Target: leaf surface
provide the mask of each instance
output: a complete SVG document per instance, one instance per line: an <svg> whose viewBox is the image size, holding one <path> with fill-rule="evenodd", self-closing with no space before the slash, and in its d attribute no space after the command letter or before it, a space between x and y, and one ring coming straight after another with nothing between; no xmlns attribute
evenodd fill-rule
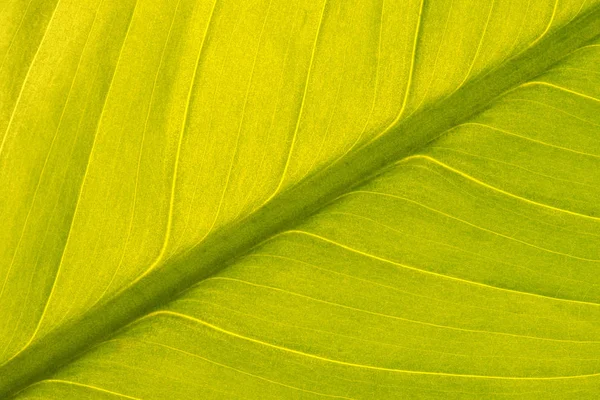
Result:
<svg viewBox="0 0 600 400"><path fill-rule="evenodd" d="M9 0L0 6L0 285L0 394L20 398L76 399L303 398L597 398L600 394L600 85L600 5L594 1L293 1L151 1Z"/></svg>

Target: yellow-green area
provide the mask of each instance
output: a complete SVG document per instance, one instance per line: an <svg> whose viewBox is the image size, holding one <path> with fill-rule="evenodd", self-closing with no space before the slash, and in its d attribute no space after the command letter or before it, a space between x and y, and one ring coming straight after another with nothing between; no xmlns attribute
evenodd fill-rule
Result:
<svg viewBox="0 0 600 400"><path fill-rule="evenodd" d="M0 5L0 399L167 399L600 399L600 0L1 0Z"/></svg>

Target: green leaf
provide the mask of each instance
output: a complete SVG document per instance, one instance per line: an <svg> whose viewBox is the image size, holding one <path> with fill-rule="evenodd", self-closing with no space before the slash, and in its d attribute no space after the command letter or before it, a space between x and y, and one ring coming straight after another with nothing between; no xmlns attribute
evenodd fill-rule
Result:
<svg viewBox="0 0 600 400"><path fill-rule="evenodd" d="M0 397L23 399L265 399L308 398L379 399L394 398L597 399L600 395L600 2L595 0L306 1L162 0L5 0L0 11Z"/></svg>

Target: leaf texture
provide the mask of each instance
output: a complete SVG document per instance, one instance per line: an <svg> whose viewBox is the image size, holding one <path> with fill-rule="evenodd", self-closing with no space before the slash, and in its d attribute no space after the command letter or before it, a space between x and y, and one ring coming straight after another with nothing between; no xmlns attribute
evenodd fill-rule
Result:
<svg viewBox="0 0 600 400"><path fill-rule="evenodd" d="M314 1L8 0L0 6L0 382L0 395L19 399L400 398L594 399L600 396L600 44L600 4L590 0Z"/></svg>

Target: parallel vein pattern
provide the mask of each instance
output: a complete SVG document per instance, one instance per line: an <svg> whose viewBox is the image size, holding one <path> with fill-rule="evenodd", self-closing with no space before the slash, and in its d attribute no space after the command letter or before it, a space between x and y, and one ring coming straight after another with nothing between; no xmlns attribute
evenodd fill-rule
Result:
<svg viewBox="0 0 600 400"><path fill-rule="evenodd" d="M600 396L600 117L600 3L591 0L301 1L10 0L0 6L0 317L0 393L24 399L397 398L594 399Z"/></svg>

